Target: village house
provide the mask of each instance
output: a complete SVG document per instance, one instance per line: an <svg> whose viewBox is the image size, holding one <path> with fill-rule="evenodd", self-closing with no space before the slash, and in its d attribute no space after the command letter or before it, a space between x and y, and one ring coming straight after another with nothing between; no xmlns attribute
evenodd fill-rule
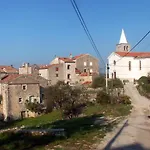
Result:
<svg viewBox="0 0 150 150"><path fill-rule="evenodd" d="M51 63L50 65L46 65L40 66L39 72L39 76L40 75L46 79L50 82L51 82L52 85L57 83L59 81L63 81L68 84L72 85L76 83L77 81L75 70L75 62L73 60L65 58L59 58L58 62L56 63Z"/></svg>
<svg viewBox="0 0 150 150"><path fill-rule="evenodd" d="M116 47L116 51L111 53L109 57L108 58L109 74L109 78L119 78L123 80L127 80L132 81L139 79L142 76L147 76L150 72L150 52L130 52L130 45L127 41L124 31L123 29L122 31L119 43Z"/></svg>
<svg viewBox="0 0 150 150"><path fill-rule="evenodd" d="M81 55L73 57L71 54L69 57L57 57L49 63L51 64L49 65L41 66L39 72L40 75L45 78L52 81L50 82L53 84L60 80L71 85L77 84L78 83L82 84L85 82L92 82L93 77L92 76L96 74L98 75L99 73L99 68L98 59L88 54L83 54ZM84 78L82 75L84 72Z"/></svg>
<svg viewBox="0 0 150 150"><path fill-rule="evenodd" d="M26 109L25 103L28 101L29 102L35 102L44 103L44 93L43 89L48 86L48 81L43 78L39 76L31 75L30 75L11 74L8 75L1 79L0 84L2 99L0 105L0 113L3 115L4 119L4 120L8 120L8 118L16 120L17 119L19 119L27 117L33 117L37 114L30 112L30 111Z"/></svg>

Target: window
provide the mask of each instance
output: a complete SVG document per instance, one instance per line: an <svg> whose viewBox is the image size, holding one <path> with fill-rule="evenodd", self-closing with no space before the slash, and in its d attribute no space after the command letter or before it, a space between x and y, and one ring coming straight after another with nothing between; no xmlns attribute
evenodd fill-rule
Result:
<svg viewBox="0 0 150 150"><path fill-rule="evenodd" d="M92 64L94 63L90 62L90 66L94 65Z"/></svg>
<svg viewBox="0 0 150 150"><path fill-rule="evenodd" d="M129 71L131 71L131 61L129 61Z"/></svg>
<svg viewBox="0 0 150 150"><path fill-rule="evenodd" d="M116 65L116 61L114 59L114 67Z"/></svg>
<svg viewBox="0 0 150 150"><path fill-rule="evenodd" d="M139 70L141 70L141 59L139 62Z"/></svg>
<svg viewBox="0 0 150 150"><path fill-rule="evenodd" d="M22 98L19 98L19 103L22 103Z"/></svg>
<svg viewBox="0 0 150 150"><path fill-rule="evenodd" d="M84 62L84 66L88 65L86 64L88 63Z"/></svg>
<svg viewBox="0 0 150 150"><path fill-rule="evenodd" d="M22 90L25 90L23 91L27 90L27 85L22 85Z"/></svg>
<svg viewBox="0 0 150 150"><path fill-rule="evenodd" d="M92 71L94 70L90 69L90 73L94 72Z"/></svg>
<svg viewBox="0 0 150 150"><path fill-rule="evenodd" d="M67 65L67 69L69 70L70 69L70 65Z"/></svg>
<svg viewBox="0 0 150 150"><path fill-rule="evenodd" d="M124 46L124 51L126 51L126 46Z"/></svg>
<svg viewBox="0 0 150 150"><path fill-rule="evenodd" d="M56 77L58 77L58 74L56 74Z"/></svg>
<svg viewBox="0 0 150 150"><path fill-rule="evenodd" d="M54 69L57 71L60 69L57 67Z"/></svg>
<svg viewBox="0 0 150 150"><path fill-rule="evenodd" d="M67 76L67 79L71 79L71 75L69 73Z"/></svg>
<svg viewBox="0 0 150 150"><path fill-rule="evenodd" d="M86 72L86 68L85 67L84 72Z"/></svg>
<svg viewBox="0 0 150 150"><path fill-rule="evenodd" d="M128 51L128 46L126 46L126 51Z"/></svg>

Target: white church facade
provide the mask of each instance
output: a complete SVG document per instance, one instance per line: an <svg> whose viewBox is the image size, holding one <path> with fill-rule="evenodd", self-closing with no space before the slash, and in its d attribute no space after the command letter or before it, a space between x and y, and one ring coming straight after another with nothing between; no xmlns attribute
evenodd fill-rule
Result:
<svg viewBox="0 0 150 150"><path fill-rule="evenodd" d="M111 53L109 57L108 58L109 74L109 78L120 78L121 80L125 80L134 81L134 79L138 79L142 76L148 76L148 75L150 72L150 52L130 52L130 44L128 43L123 29L122 30L122 31L120 39L119 44L116 45L116 51Z"/></svg>

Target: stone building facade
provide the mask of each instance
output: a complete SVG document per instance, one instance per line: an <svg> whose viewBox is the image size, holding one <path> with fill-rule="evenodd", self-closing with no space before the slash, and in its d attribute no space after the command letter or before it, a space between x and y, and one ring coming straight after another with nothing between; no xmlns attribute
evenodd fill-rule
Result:
<svg viewBox="0 0 150 150"><path fill-rule="evenodd" d="M57 83L59 81L64 81L64 82L69 84L72 85L76 83L77 81L76 73L75 71L76 65L74 61L70 59L66 58L67 59L63 58L59 58L58 60L54 60L50 65L44 65L40 67L39 71L39 75L40 75L46 79L50 82L51 82L52 85Z"/></svg>
<svg viewBox="0 0 150 150"><path fill-rule="evenodd" d="M99 63L98 59L88 54L81 54L81 55L73 57L73 61L74 60L76 64L76 68L79 70L81 71L79 72L87 72L94 73L92 72L99 74Z"/></svg>
<svg viewBox="0 0 150 150"><path fill-rule="evenodd" d="M47 86L48 86L47 80L46 80L41 77L37 77L30 75L26 75L12 74L5 77L1 80L1 89L2 101L0 105L0 113L3 114L4 118L4 120L7 120L8 118L16 120L17 119L28 117L33 117L37 114L32 113L28 110L26 109L25 104L28 101L33 102L37 102L42 103L42 96L41 98L42 91L41 89Z"/></svg>

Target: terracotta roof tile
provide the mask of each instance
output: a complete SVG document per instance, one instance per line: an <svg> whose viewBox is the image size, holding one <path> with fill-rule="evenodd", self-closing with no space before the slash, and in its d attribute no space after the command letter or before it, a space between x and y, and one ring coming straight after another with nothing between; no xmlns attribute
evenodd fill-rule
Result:
<svg viewBox="0 0 150 150"><path fill-rule="evenodd" d="M58 66L60 64L52 64L48 65L39 65L39 68L42 69L47 69L53 66Z"/></svg>
<svg viewBox="0 0 150 150"><path fill-rule="evenodd" d="M91 81L87 81L82 84L84 85L88 85L92 83Z"/></svg>
<svg viewBox="0 0 150 150"><path fill-rule="evenodd" d="M74 56L73 59L74 60L75 60L87 54L79 54L81 55Z"/></svg>
<svg viewBox="0 0 150 150"><path fill-rule="evenodd" d="M0 68L0 72L13 73L18 73L18 70L15 68L11 66L9 66L1 65Z"/></svg>
<svg viewBox="0 0 150 150"><path fill-rule="evenodd" d="M121 56L122 57L150 57L150 52L114 52L117 54Z"/></svg>
<svg viewBox="0 0 150 150"><path fill-rule="evenodd" d="M11 81L15 79L20 76L22 75L19 74L10 74L8 75L3 78L2 78L0 82L2 83L6 83Z"/></svg>
<svg viewBox="0 0 150 150"><path fill-rule="evenodd" d="M59 57L59 60L61 60L67 63L75 63L73 60L73 59L68 58L64 57Z"/></svg>

